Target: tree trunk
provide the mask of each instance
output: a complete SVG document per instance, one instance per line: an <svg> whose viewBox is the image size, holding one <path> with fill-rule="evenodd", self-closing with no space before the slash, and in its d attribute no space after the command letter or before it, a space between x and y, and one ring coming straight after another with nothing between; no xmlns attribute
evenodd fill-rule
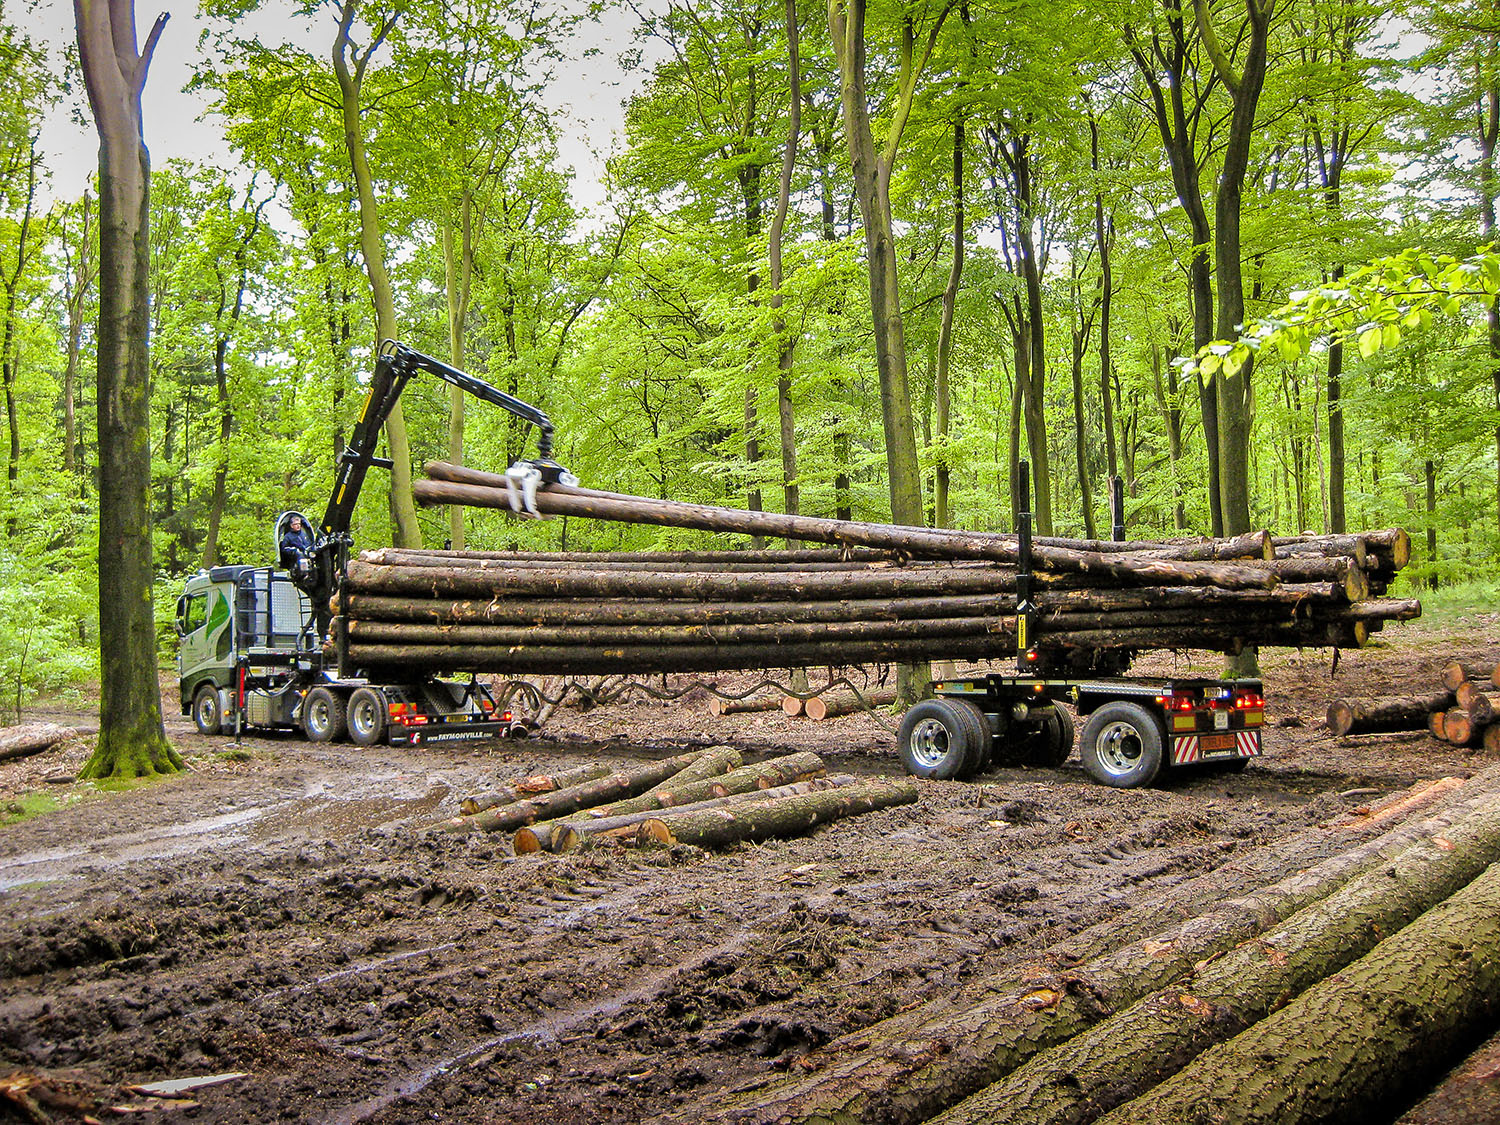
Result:
<svg viewBox="0 0 1500 1125"><path fill-rule="evenodd" d="M917 798L916 784L908 779L867 781L856 785L765 802L730 805L698 812L686 812L645 820L638 829L638 839L665 844L685 843L707 848L725 847L733 843L799 835L832 820L915 802Z"/></svg>
<svg viewBox="0 0 1500 1125"><path fill-rule="evenodd" d="M953 518L949 508L951 459L948 441L950 430L950 375L954 316L964 263L965 238L964 171L965 130L962 117L956 117L953 126L953 188L954 210L951 265L942 300L935 380L936 424L939 448L934 471L934 526L949 527Z"/></svg>
<svg viewBox="0 0 1500 1125"><path fill-rule="evenodd" d="M777 405L782 467L784 512L795 515L801 512L792 390L796 337L789 332L782 309L784 300L783 285L782 241L784 225L790 206L790 197L801 127L801 100L799 27L795 0L785 0L785 23L788 48L789 82L787 139L784 147L777 201L768 237L768 262L772 289L771 306L774 311L773 329L778 341Z"/></svg>
<svg viewBox="0 0 1500 1125"><path fill-rule="evenodd" d="M1500 867L1493 868L1351 965L1313 987L1247 1033L1194 1061L1183 1072L1101 1120L1116 1125L1211 1119L1258 1125L1311 1121L1355 1123L1373 1120L1411 1095L1431 1074L1493 1027L1500 1014Z"/></svg>
<svg viewBox="0 0 1500 1125"><path fill-rule="evenodd" d="M524 800L530 797L571 787L575 785L605 777L615 771L611 765L596 763L552 774L534 775L514 780L493 791L460 799L460 810L465 815L473 815L487 809Z"/></svg>
<svg viewBox="0 0 1500 1125"><path fill-rule="evenodd" d="M1331 733L1338 736L1357 734L1426 729L1428 716L1432 711L1449 709L1455 701L1451 692L1442 692L1419 696L1336 699L1328 705L1326 721Z"/></svg>
<svg viewBox="0 0 1500 1125"><path fill-rule="evenodd" d="M1066 1040L1189 972L1200 962L1232 949L1424 841L1441 835L1475 809L1492 805L1500 775L1499 767L1469 781L1449 808L1420 822L1403 824L1311 866L1290 857L1277 882L1220 903L1195 905L1196 916L1160 932L1123 930L1114 922L1099 927L1091 944L1080 944L1080 963L1069 962L1060 972L1031 962L976 982L956 1004L949 998L861 1029L802 1059L794 1076L768 1078L743 1091L716 1095L712 1105L693 1106L681 1119L712 1125L804 1125L824 1121L860 1122L869 1125L915 1125L993 1083L1045 1048Z"/></svg>
<svg viewBox="0 0 1500 1125"><path fill-rule="evenodd" d="M100 469L99 511L100 737L80 776L91 778L140 776L182 770L184 762L166 739L161 712L152 592L155 573L152 544L149 366L147 350L149 244L149 160L143 137L141 99L150 59L167 17L158 17L140 54L136 54L133 4L128 0L74 0L78 42L88 98L99 133L100 242L100 305L97 332L97 417Z"/></svg>
<svg viewBox="0 0 1500 1125"><path fill-rule="evenodd" d="M1257 1025L1289 997L1296 996L1368 953L1382 936L1403 929L1436 904L1462 890L1500 856L1500 802L1457 823L1444 834L1444 847L1422 843L1254 939L1194 968L1193 973L1071 1039L1036 1056L1007 1077L934 1120L942 1125L1013 1122L1042 1125L1089 1120L1143 1093L1207 1049Z"/></svg>
<svg viewBox="0 0 1500 1125"><path fill-rule="evenodd" d="M459 236L456 248L452 224L445 221L442 232L442 246L444 259L451 365L460 370L465 368L467 319L472 293L473 261L473 194L467 184L462 188L459 204ZM449 387L449 420L448 461L457 465L463 465L467 395L461 387ZM463 507L455 505L449 511L449 541L454 549L463 550L466 539Z"/></svg>

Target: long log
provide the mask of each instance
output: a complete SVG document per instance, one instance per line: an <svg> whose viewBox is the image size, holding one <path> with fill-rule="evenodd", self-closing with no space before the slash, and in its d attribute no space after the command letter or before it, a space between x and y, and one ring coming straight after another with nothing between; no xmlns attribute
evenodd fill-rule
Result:
<svg viewBox="0 0 1500 1125"><path fill-rule="evenodd" d="M626 522L900 550L929 557L983 560L1015 564L1020 551L1015 537L746 511L628 496L554 485L539 490L535 499L540 513ZM1057 569L1110 578L1133 584L1211 584L1231 588L1271 588L1275 578L1242 565L1202 562L1186 562L1077 551L1035 544L1032 557L1038 569ZM414 496L420 505L454 504L509 509L510 495L503 477L439 463L427 463L429 480L414 482Z"/></svg>
<svg viewBox="0 0 1500 1125"><path fill-rule="evenodd" d="M805 701L803 710L807 717L815 721L823 720L894 703L896 699L896 690L892 688L879 688L862 693L862 698L851 694L843 694L831 696L814 696Z"/></svg>
<svg viewBox="0 0 1500 1125"><path fill-rule="evenodd" d="M616 768L606 763L592 763L553 774L541 774L512 780L492 791L460 798L460 810L465 815L473 815L486 809L508 804L545 793L567 788L610 775Z"/></svg>
<svg viewBox="0 0 1500 1125"><path fill-rule="evenodd" d="M598 625L721 624L861 620L903 620L1002 614L1014 611L1012 591L973 595L840 598L815 601L758 601L690 602L664 599L570 598L565 600L516 597L473 599L372 594L355 591L347 596L349 616L366 620L429 622L436 624L504 624L567 625L583 619ZM1157 608L1242 608L1260 607L1269 612L1281 612L1274 607L1293 606L1303 611L1342 599L1343 590L1329 583L1284 584L1275 590L1226 591L1208 587L1148 587L1125 589L1047 589L1038 598L1048 610L1124 611ZM1419 615L1420 603L1413 600L1371 600L1340 609L1347 617L1383 616L1401 619Z"/></svg>
<svg viewBox="0 0 1500 1125"><path fill-rule="evenodd" d="M1349 602L1356 602L1370 595L1370 586L1365 571L1350 559L1339 557L1295 557L1284 559L1244 564L1273 573L1280 582L1332 582L1341 585Z"/></svg>
<svg viewBox="0 0 1500 1125"><path fill-rule="evenodd" d="M1306 548L1316 544L1326 545L1331 553L1351 554L1357 547L1376 557L1383 566L1395 571L1402 569L1410 563L1410 537L1403 529L1393 528L1338 535L1277 536L1273 538L1273 545L1277 547L1301 545Z"/></svg>
<svg viewBox="0 0 1500 1125"><path fill-rule="evenodd" d="M763 712L780 709L782 698L774 695L762 695L741 699L727 699L711 695L707 706L711 715L718 717L735 714Z"/></svg>
<svg viewBox="0 0 1500 1125"><path fill-rule="evenodd" d="M559 790L483 811L471 816L454 818L438 826L441 830L453 832L480 831L511 831L524 825L636 795L677 774L697 761L704 753L699 751L644 764L628 770L618 770L608 775Z"/></svg>
<svg viewBox="0 0 1500 1125"><path fill-rule="evenodd" d="M1296 540L1289 542L1273 542L1271 557L1278 559L1305 557L1347 557L1364 570L1369 564L1369 555L1366 543L1357 536L1347 536L1333 542L1324 539L1312 540Z"/></svg>
<svg viewBox="0 0 1500 1125"><path fill-rule="evenodd" d="M78 738L97 731L36 722L16 725L0 730L0 761L22 758L42 753L65 741Z"/></svg>
<svg viewBox="0 0 1500 1125"><path fill-rule="evenodd" d="M754 804L734 804L708 810L675 812L646 820L638 827L638 840L664 844L685 843L707 848L724 847L734 843L800 835L828 821L916 802L917 785L908 780L869 780L852 786Z"/></svg>
<svg viewBox="0 0 1500 1125"><path fill-rule="evenodd" d="M1152 1125L1197 1120L1235 1121L1239 1125L1288 1125L1293 1122L1365 1122L1380 1117L1500 1019L1500 868L1498 864L1348 967L1313 987L1233 1040L1201 1056L1174 1077L1101 1119L1111 1125Z"/></svg>
<svg viewBox="0 0 1500 1125"><path fill-rule="evenodd" d="M1327 725L1334 735L1341 735L1427 729L1428 714L1437 710L1445 710L1455 704L1452 693L1440 692L1417 696L1396 696L1334 699L1327 708Z"/></svg>
<svg viewBox="0 0 1500 1125"><path fill-rule="evenodd" d="M1183 561L1226 561L1250 559L1270 560L1275 557L1271 536L1263 529L1225 538L1121 541L1040 536L1033 537L1036 544L1085 552L1142 554L1173 558Z"/></svg>
<svg viewBox="0 0 1500 1125"><path fill-rule="evenodd" d="M1470 813L1494 803L1500 788L1500 767L1493 767L1460 786L1447 808L1419 820L1403 823L1310 865L1296 846L1268 857L1279 863L1266 869L1277 881L1216 903L1174 904L1173 910L1197 915L1154 932L1116 919L1092 929L1090 941L1065 943L1076 951L1060 970L1039 964L1024 964L979 981L957 1001L949 998L839 1038L801 1061L795 1076L767 1078L690 1108L673 1120L711 1125L803 1125L832 1121L878 1125L915 1125L999 1079L1042 1049L1060 1043L1192 970L1197 963L1243 943L1422 841L1440 836Z"/></svg>
<svg viewBox="0 0 1500 1125"><path fill-rule="evenodd" d="M1424 841L1259 936L1195 968L1190 975L1112 1015L1085 1032L1039 1054L1005 1078L932 1120L935 1125L977 1125L981 1122L1035 1125L1060 1125L1090 1119L1143 1093L1213 1044L1225 1041L1264 1018L1276 1007L1369 952L1382 937L1402 929L1438 903L1463 889L1500 858L1500 801L1494 801L1450 827L1440 840Z"/></svg>
<svg viewBox="0 0 1500 1125"><path fill-rule="evenodd" d="M1500 1121L1500 1033L1482 1045L1453 1070L1420 1102L1396 1121L1394 1125L1473 1125Z"/></svg>
<svg viewBox="0 0 1500 1125"><path fill-rule="evenodd" d="M714 797L720 797L804 781L824 775L826 769L822 759L814 753L804 751L780 756L708 776L675 777L635 797L589 808L587 819L602 819L642 811L659 811Z"/></svg>
<svg viewBox="0 0 1500 1125"><path fill-rule="evenodd" d="M541 850L567 854L587 846L593 841L606 838L622 842L634 842L635 833L623 834L620 830L635 827L644 821L661 815L660 808L595 819L572 818L535 825L518 830L513 840L513 848L518 855ZM696 811L749 801L770 800L856 784L858 779L846 774L804 780L763 789L752 789L708 798L673 808L678 812Z"/></svg>

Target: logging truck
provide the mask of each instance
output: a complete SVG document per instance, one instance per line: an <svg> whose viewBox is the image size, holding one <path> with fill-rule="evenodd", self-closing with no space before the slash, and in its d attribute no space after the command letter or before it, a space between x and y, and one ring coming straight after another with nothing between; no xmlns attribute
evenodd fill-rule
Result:
<svg viewBox="0 0 1500 1125"><path fill-rule="evenodd" d="M402 676L385 667L377 673L349 665L343 637L330 637L331 602L353 548L349 523L369 468L391 468L391 462L374 454L380 431L409 380L418 373L430 374L539 428L538 458L515 463L506 475L514 484L517 508L534 509L534 493L539 485L575 479L551 458L552 426L545 413L477 378L389 340L381 347L363 410L339 459L329 503L309 550L288 553L280 544L294 518L311 527L301 512L283 512L273 528L281 566L217 566L190 576L175 606L181 709L204 735L253 727L298 731L316 743L348 738L357 744L410 746L518 734L510 712L499 708L487 687L472 674L444 677L426 671Z"/></svg>
<svg viewBox="0 0 1500 1125"><path fill-rule="evenodd" d="M935 779L970 778L993 761L1058 767L1068 758L1075 741L1074 723L1065 703L1085 719L1079 750L1084 769L1095 781L1116 788L1149 786L1166 769L1208 765L1237 772L1260 753L1264 709L1263 684L1257 679L1151 679L1079 674L1042 644L1033 592L1029 465L1022 461L1018 474L1022 502L1018 520L1019 553L1016 592L1017 652L1015 673L944 679L933 684L934 696L907 710L898 729L898 752L908 774ZM1111 484L1113 537L1124 540L1123 490L1117 477ZM1089 655L1101 671L1123 671L1115 653Z"/></svg>

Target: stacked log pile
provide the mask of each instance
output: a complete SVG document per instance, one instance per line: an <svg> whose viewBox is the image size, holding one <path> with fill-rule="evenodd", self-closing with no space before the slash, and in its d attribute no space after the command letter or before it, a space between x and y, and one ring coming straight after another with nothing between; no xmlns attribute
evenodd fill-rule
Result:
<svg viewBox="0 0 1500 1125"><path fill-rule="evenodd" d="M1432 690L1404 695L1367 698L1343 698L1332 700L1327 710L1327 724L1333 735L1343 735L1426 730L1439 740L1463 747L1484 747L1489 753L1500 754L1500 663L1478 667L1455 662L1443 667Z"/></svg>
<svg viewBox="0 0 1500 1125"><path fill-rule="evenodd" d="M845 775L829 778L819 756L804 751L745 766L737 750L722 747L624 769L593 765L566 772L514 780L489 793L464 798L459 805L463 814L439 826L443 832L511 832L515 854L573 851L602 844L685 843L708 847L801 834L828 821L916 801L916 787L912 781L865 780Z"/></svg>
<svg viewBox="0 0 1500 1125"><path fill-rule="evenodd" d="M835 543L837 550L586 554L385 550L365 553L351 563L332 609L350 664L536 675L709 671L931 660L994 659L1015 653L1018 544L1013 536L870 524L731 510L552 486L537 494L541 511ZM1038 539L1033 552L1040 613L1037 645L1050 667L1118 670L1140 650L1170 648L1233 652L1250 645L1359 646L1387 621L1416 617L1420 603L1378 596L1410 555L1405 533L1272 540L1264 531L1230 539L1117 543ZM427 466L436 479L418 483L421 502L510 506L502 477L441 465Z"/></svg>
<svg viewBox="0 0 1500 1125"><path fill-rule="evenodd" d="M1360 822L1335 823L1283 841L1240 873L1218 872L1178 888L1170 905L1147 904L1073 937L1043 956L1004 969L823 1046L782 1073L760 1077L686 1108L672 1120L710 1125L802 1125L831 1121L910 1125L925 1121L1039 1123L1224 1121L1273 1123L1390 1120L1458 1064L1446 1098L1461 1113L1494 1097L1474 1088L1474 1069L1493 1059L1493 1046L1462 1061L1500 1022L1500 766L1462 782L1438 783L1373 810ZM1447 1115L1434 1104L1413 1120L1488 1120ZM1341 835L1346 843L1330 856L1325 844Z"/></svg>

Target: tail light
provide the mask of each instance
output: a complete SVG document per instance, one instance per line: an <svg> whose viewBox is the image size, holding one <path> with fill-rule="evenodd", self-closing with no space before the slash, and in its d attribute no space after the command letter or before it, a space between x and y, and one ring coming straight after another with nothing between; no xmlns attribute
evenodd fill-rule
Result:
<svg viewBox="0 0 1500 1125"><path fill-rule="evenodd" d="M1264 708L1264 698L1261 693L1247 690L1243 691L1237 690L1234 694L1234 708L1242 710L1260 710Z"/></svg>

